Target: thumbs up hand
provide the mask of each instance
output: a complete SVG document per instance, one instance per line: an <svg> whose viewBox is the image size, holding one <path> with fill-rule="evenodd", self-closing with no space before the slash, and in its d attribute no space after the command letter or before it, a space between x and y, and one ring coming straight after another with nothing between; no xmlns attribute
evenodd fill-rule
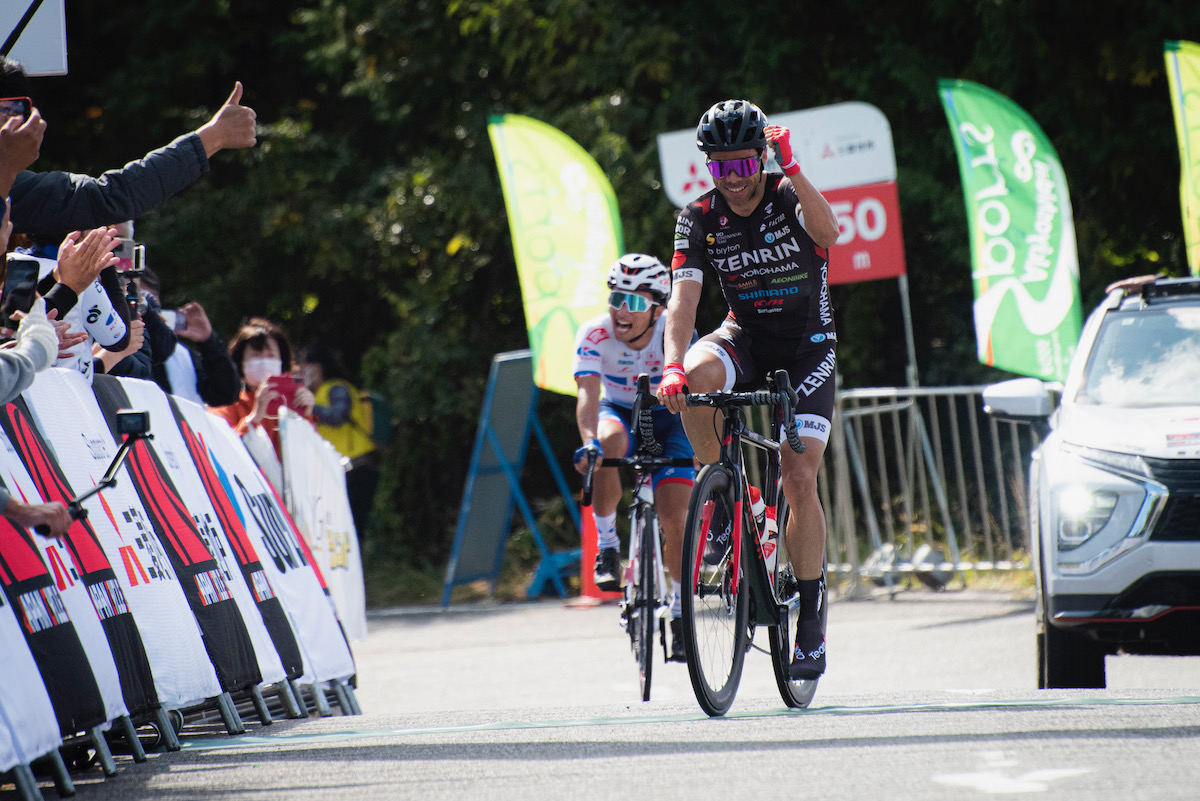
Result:
<svg viewBox="0 0 1200 801"><path fill-rule="evenodd" d="M243 87L240 81L235 83L234 89L225 103L211 119L196 132L200 137L208 157L223 149L240 149L254 146L257 142L256 121L256 113L249 107L241 105Z"/></svg>

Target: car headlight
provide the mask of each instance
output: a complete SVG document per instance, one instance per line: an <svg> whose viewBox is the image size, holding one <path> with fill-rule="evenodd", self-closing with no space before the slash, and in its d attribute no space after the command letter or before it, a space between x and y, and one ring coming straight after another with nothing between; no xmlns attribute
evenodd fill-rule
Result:
<svg viewBox="0 0 1200 801"><path fill-rule="evenodd" d="M1047 522L1048 545L1056 548L1058 569L1063 575L1091 573L1142 543L1153 528L1168 496L1167 488L1150 478L1140 457L1065 444L1048 455L1042 471L1051 481Z"/></svg>
<svg viewBox="0 0 1200 801"><path fill-rule="evenodd" d="M1077 548L1099 533L1110 520L1119 500L1119 494L1109 490L1095 489L1077 485L1071 485L1059 489L1056 494L1054 505L1056 512L1058 550L1067 551Z"/></svg>

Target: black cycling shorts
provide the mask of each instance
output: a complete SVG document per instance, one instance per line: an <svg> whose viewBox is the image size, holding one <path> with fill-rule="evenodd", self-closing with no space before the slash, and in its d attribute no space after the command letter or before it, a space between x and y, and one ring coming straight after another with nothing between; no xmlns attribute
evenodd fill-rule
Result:
<svg viewBox="0 0 1200 801"><path fill-rule="evenodd" d="M767 376L778 369L785 369L798 398L796 416L799 434L827 443L833 414L836 376L835 341L823 334L820 341L804 340L779 340L752 337L730 316L718 329L699 340L693 347L716 355L726 367L726 384L723 391L757 391L765 386Z"/></svg>

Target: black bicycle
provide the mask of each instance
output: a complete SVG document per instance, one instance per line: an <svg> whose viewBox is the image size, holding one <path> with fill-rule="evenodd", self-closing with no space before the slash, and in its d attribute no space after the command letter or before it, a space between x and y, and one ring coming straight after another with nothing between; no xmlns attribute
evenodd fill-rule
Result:
<svg viewBox="0 0 1200 801"><path fill-rule="evenodd" d="M786 705L795 708L807 707L816 691L817 679L791 681L789 671L799 610L798 590L781 532L786 530L789 508L781 486L780 441L749 429L742 409L753 406L769 406L773 432L782 429L790 446L799 454L806 449L796 430L794 411L796 399L785 370L770 376L764 391L694 394L687 395L687 406L707 406L724 413L720 460L701 469L691 493L683 544L684 574L682 608L690 678L699 704L711 717L725 714L737 693L745 658L758 624L767 627L770 637L770 651L778 688ZM743 444L763 450L767 462L762 497L765 507L760 519L752 512L744 469Z"/></svg>
<svg viewBox="0 0 1200 801"><path fill-rule="evenodd" d="M639 669L639 683L643 702L650 699L655 633L661 645L664 661L668 661L670 652L666 640L667 622L670 618L671 590L662 556L662 537L655 505L652 484L653 473L663 467L692 467L693 459L662 457L663 446L654 439L651 410L658 401L650 392L648 375L642 373L639 377L631 418L632 455L628 457L604 457L602 468L630 466L635 474L629 518L628 570L621 603L621 622L630 638L631 648ZM590 505L595 458L591 456L584 479L583 505Z"/></svg>

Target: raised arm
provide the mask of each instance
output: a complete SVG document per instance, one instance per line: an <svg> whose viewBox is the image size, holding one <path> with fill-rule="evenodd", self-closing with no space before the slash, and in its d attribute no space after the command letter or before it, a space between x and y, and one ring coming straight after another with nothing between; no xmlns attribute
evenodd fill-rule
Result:
<svg viewBox="0 0 1200 801"><path fill-rule="evenodd" d="M804 216L804 226L809 235L817 245L827 248L836 243L840 233L837 219L829 203L803 174L794 156L790 141L790 131L786 127L769 125L764 130L769 144L775 152L776 158L795 190Z"/></svg>

